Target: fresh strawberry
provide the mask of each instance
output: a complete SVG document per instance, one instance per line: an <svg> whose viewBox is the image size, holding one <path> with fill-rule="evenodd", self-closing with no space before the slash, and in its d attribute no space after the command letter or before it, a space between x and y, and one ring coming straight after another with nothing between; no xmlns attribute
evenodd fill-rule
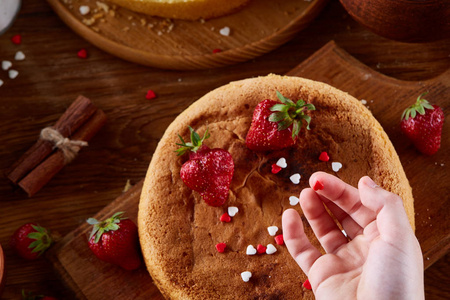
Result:
<svg viewBox="0 0 450 300"><path fill-rule="evenodd" d="M202 142L210 136L207 129L202 139L189 125L191 142L186 143L180 135L181 144L176 144L181 147L177 151L179 156L189 151L189 160L184 163L181 168L180 175L184 183L192 190L199 192L205 202L209 205L217 207L223 205L227 200L229 192L229 188L234 172L234 163L231 154L226 150L217 148L211 149L203 144Z"/></svg>
<svg viewBox="0 0 450 300"><path fill-rule="evenodd" d="M246 138L246 144L249 149L257 151L278 150L294 145L296 142L304 119L306 122L308 131L311 117L304 113L308 110L315 110L314 104L307 104L302 100L298 100L296 104L291 100L286 98L277 91L277 96L282 103L268 99L264 100L257 105L254 111L253 116L252 123Z"/></svg>
<svg viewBox="0 0 450 300"><path fill-rule="evenodd" d="M29 260L33 260L36 259L46 251L51 245L53 241L48 232L45 228L33 223L27 223L18 228L14 233L11 238L11 247L22 257Z"/></svg>
<svg viewBox="0 0 450 300"><path fill-rule="evenodd" d="M421 98L427 93L423 93L417 98L416 103L405 110L402 115L401 126L402 131L413 143L418 150L423 153L429 155L435 154L440 147L442 130L444 121L444 114L441 108L436 105L432 105L426 100Z"/></svg>
<svg viewBox="0 0 450 300"><path fill-rule="evenodd" d="M88 218L87 223L93 225L93 229L89 238L89 247L92 251L99 259L119 266L126 270L133 270L138 268L141 264L141 260L139 244L137 227L130 219L122 218L123 212L118 212L104 221L99 221L93 218Z"/></svg>

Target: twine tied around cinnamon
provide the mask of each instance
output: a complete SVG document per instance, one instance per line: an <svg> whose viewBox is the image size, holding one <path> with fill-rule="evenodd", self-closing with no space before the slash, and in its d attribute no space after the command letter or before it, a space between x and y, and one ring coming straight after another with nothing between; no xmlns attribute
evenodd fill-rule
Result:
<svg viewBox="0 0 450 300"><path fill-rule="evenodd" d="M66 164L70 163L77 155L81 147L89 146L86 141L76 140L70 140L69 138L62 136L60 132L51 127L47 127L42 129L40 135L41 139L49 141L54 144L54 148L58 148L62 151L64 158Z"/></svg>

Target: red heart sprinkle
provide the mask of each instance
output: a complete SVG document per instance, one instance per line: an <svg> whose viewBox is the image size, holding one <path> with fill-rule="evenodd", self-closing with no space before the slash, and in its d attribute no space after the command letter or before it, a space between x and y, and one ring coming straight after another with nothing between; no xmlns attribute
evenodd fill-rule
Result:
<svg viewBox="0 0 450 300"><path fill-rule="evenodd" d="M214 48L212 52L215 54L215 53L219 53L223 51L222 50L218 48L215 49Z"/></svg>
<svg viewBox="0 0 450 300"><path fill-rule="evenodd" d="M85 59L87 58L88 54L86 49L82 49L77 52L77 56L80 58Z"/></svg>
<svg viewBox="0 0 450 300"><path fill-rule="evenodd" d="M313 187L314 192L315 191L321 190L325 187L324 186L320 181L316 181L316 182Z"/></svg>
<svg viewBox="0 0 450 300"><path fill-rule="evenodd" d="M309 281L309 279L308 279L303 283L303 287L309 290L310 290L312 289L311 285Z"/></svg>
<svg viewBox="0 0 450 300"><path fill-rule="evenodd" d="M219 253L223 253L225 251L226 245L225 243L217 243L219 244L215 244L217 245L215 246L217 250Z"/></svg>
<svg viewBox="0 0 450 300"><path fill-rule="evenodd" d="M220 217L220 221L228 223L229 222L231 222L231 217L227 214L229 213L225 213Z"/></svg>
<svg viewBox="0 0 450 300"><path fill-rule="evenodd" d="M328 152L322 152L319 157L319 160L322 161L326 162L329 161L329 157L327 153Z"/></svg>
<svg viewBox="0 0 450 300"><path fill-rule="evenodd" d="M12 42L17 45L21 44L21 35L17 34L18 35L14 35L11 39Z"/></svg>
<svg viewBox="0 0 450 300"><path fill-rule="evenodd" d="M272 165L272 170L271 170L273 174L276 174L281 171L282 168L275 163L273 164Z"/></svg>
<svg viewBox="0 0 450 300"><path fill-rule="evenodd" d="M257 252L260 254L262 254L266 252L267 247L264 246L260 244L258 244L257 247Z"/></svg>
<svg viewBox="0 0 450 300"><path fill-rule="evenodd" d="M278 234L275 238L275 242L279 245L283 245L284 243L283 235L281 233L279 236Z"/></svg>
<svg viewBox="0 0 450 300"><path fill-rule="evenodd" d="M146 99L149 100L156 98L156 95L154 91L152 90L148 90L147 94L146 95Z"/></svg>

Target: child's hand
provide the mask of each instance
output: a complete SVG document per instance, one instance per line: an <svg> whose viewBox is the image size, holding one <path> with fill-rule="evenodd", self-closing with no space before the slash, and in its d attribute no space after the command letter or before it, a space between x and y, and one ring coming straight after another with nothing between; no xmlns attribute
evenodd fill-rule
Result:
<svg viewBox="0 0 450 300"><path fill-rule="evenodd" d="M323 190L304 189L300 196L300 204L305 216L326 253L322 255L310 242L304 232L302 222L297 212L291 208L285 211L282 219L284 240L291 255L308 277L317 299L424 299L423 264L421 249L408 220L401 198L379 187L368 177L361 178L357 189L345 183L336 177L322 172L317 172L311 176L309 183L312 188L319 181L323 186ZM349 240L343 234L326 210L324 204L341 224L348 236Z"/></svg>

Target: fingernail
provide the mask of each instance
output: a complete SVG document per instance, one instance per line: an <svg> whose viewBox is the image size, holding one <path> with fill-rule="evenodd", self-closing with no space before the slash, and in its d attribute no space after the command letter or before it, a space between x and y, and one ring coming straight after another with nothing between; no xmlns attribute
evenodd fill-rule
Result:
<svg viewBox="0 0 450 300"><path fill-rule="evenodd" d="M380 187L371 179L371 178L367 176L366 183L369 187L374 188Z"/></svg>

